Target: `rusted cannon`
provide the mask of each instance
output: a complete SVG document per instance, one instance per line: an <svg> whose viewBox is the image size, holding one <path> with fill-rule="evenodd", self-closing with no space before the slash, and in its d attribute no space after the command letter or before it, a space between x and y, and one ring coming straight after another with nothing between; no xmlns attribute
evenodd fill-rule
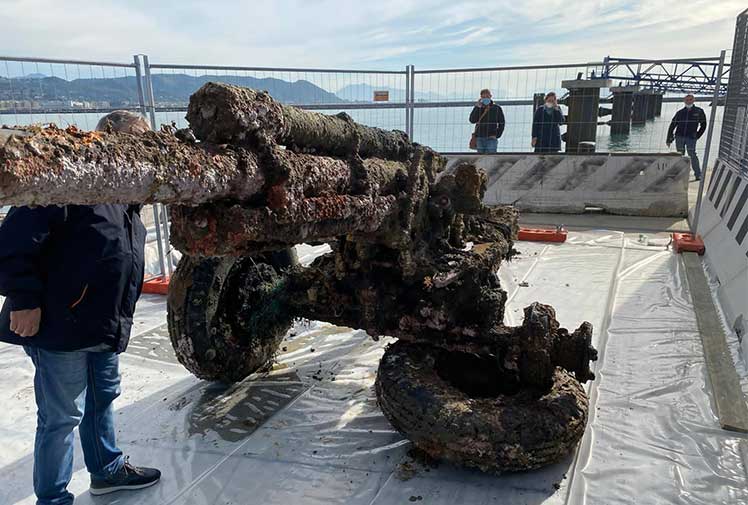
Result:
<svg viewBox="0 0 748 505"><path fill-rule="evenodd" d="M192 95L187 117L193 130L164 129L139 136L32 127L0 134L0 204L28 205L163 202L171 205L173 245L185 254L172 279L168 301L169 331L178 359L199 378L239 381L270 362L294 318L303 317L366 330L375 339L382 335L399 338L385 353L375 385L379 403L393 425L429 454L492 471L533 468L559 459L577 443L585 427L588 404L581 382L594 378L588 363L596 358L588 322L572 333L558 326L553 309L537 303L528 307L521 327L503 325L505 298L496 274L501 262L513 256L518 214L512 207L484 208L485 174L468 163L444 174L445 159L430 149L410 142L405 134L360 126L345 115L327 116L277 104L267 94L211 82ZM289 249L300 242L329 242L334 250L306 267L299 266ZM449 409L444 402L459 407L464 423L442 418Z"/></svg>

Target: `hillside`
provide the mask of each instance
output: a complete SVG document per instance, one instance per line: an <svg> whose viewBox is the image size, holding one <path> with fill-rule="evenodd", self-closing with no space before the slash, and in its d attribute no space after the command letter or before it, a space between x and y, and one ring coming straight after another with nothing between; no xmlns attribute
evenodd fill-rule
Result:
<svg viewBox="0 0 748 505"><path fill-rule="evenodd" d="M35 75L12 79L0 78L0 101L11 100L31 100L39 102L66 101L108 102L114 107L138 103L136 83L135 77L125 77L101 79L76 79L68 81L57 77ZM152 74L154 93L157 105L169 105L186 104L191 94L207 81L219 81L257 89L266 90L277 100L287 103L339 103L345 101L309 82L304 80L289 82L280 79L225 75L191 76L184 74Z"/></svg>

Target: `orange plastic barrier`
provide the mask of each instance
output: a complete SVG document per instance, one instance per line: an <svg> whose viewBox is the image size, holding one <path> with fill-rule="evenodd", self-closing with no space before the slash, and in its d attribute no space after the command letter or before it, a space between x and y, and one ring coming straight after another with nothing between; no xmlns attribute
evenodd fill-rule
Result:
<svg viewBox="0 0 748 505"><path fill-rule="evenodd" d="M143 286L142 292L150 294L157 294L166 295L168 291L169 283L169 277L157 277L144 281Z"/></svg>
<svg viewBox="0 0 748 505"><path fill-rule="evenodd" d="M518 235L518 240L523 241L554 242L565 242L567 238L567 232L564 228L550 229L542 229L520 228Z"/></svg>
<svg viewBox="0 0 748 505"><path fill-rule="evenodd" d="M672 239L675 253L688 252L695 252L702 256L705 252L705 245L700 235L695 236L690 233L672 233Z"/></svg>

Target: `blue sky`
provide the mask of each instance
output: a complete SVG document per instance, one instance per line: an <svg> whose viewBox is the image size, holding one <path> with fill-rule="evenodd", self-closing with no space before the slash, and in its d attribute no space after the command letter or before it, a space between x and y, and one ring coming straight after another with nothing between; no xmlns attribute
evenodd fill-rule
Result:
<svg viewBox="0 0 748 505"><path fill-rule="evenodd" d="M14 56L37 56L130 61L134 53L147 53L153 62L352 68L399 69L410 63L420 68L442 68L601 60L605 55L648 58L712 56L731 46L736 15L748 6L744 1L724 0L610 0L588 1L558 0L538 2L515 0L484 2L381 0L367 2L314 0L261 2L212 0L168 2L158 1L0 0L0 54Z"/></svg>

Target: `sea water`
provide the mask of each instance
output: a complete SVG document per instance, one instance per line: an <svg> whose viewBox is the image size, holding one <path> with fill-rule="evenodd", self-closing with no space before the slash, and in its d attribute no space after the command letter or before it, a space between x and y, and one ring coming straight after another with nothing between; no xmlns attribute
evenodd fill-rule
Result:
<svg viewBox="0 0 748 505"><path fill-rule="evenodd" d="M441 152L469 152L468 143L474 126L467 121L471 111L471 107L452 107L430 108L415 108L414 117L414 141L431 147ZM663 103L661 116L648 121L642 125L633 125L629 134L610 135L610 126L600 124L597 128L597 152L661 153L675 151L675 144L667 147L665 141L671 118L683 105L679 103ZM507 124L498 144L498 152L531 152L532 107L527 105L517 106L502 106ZM73 125L86 130L93 130L103 113L28 114L0 113L0 125L21 125L54 123L62 127ZM346 111L353 119L366 125L389 129L405 130L405 111L401 109L360 109ZM183 112L157 112L156 117L157 124L175 124L180 128L188 126ZM712 163L715 159L720 136L723 108L717 107L711 154ZM706 139L705 135L697 144L697 152L703 160ZM705 103L700 105L710 118L711 107ZM322 111L332 115L344 110ZM608 121L610 116L600 118L600 122ZM562 125L562 133L567 128Z"/></svg>

